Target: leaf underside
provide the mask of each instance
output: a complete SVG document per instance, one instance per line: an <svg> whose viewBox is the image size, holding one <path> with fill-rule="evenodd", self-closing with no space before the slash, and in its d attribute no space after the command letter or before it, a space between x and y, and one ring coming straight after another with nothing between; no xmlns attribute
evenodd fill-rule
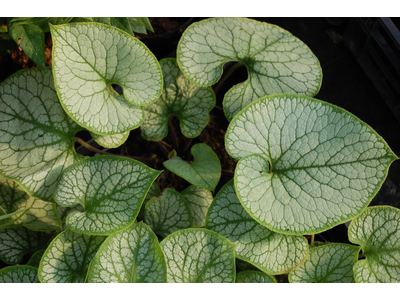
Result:
<svg viewBox="0 0 400 300"><path fill-rule="evenodd" d="M386 177L390 164L397 158L382 138L367 125L354 116L340 108L309 97L283 94L264 97L252 103L234 118L228 128L226 135L226 148L229 154L239 160L235 173L235 185L238 197L246 210L252 217L265 226L275 231L288 234L312 234L324 231L336 225L349 220L360 214L367 206L380 187Z"/></svg>

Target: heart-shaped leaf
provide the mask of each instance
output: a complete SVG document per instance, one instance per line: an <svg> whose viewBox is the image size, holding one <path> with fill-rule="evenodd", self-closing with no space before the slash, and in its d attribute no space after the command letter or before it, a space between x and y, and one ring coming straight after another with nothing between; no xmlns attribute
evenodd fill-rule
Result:
<svg viewBox="0 0 400 300"><path fill-rule="evenodd" d="M182 190L181 195L185 198L189 205L191 209L193 217L193 227L204 227L206 223L206 217L208 210L210 206L213 201L213 197L212 192L206 189L191 185L183 191Z"/></svg>
<svg viewBox="0 0 400 300"><path fill-rule="evenodd" d="M166 282L166 267L164 257L157 238L148 226L141 222L134 224L130 227L120 232L112 234L104 241L90 265L87 277L87 282L96 283L131 283L135 282L142 283L157 283Z"/></svg>
<svg viewBox="0 0 400 300"><path fill-rule="evenodd" d="M167 188L160 197L154 197L146 204L144 216L144 222L157 234L164 237L180 229L189 228L193 226L193 220L191 208L183 196L177 191Z"/></svg>
<svg viewBox="0 0 400 300"><path fill-rule="evenodd" d="M49 243L52 237L50 234L42 232L30 231L23 227L18 228L14 228L6 229L0 231L0 259L7 264L12 265L20 263L26 253L33 254L37 251L41 249L45 249Z"/></svg>
<svg viewBox="0 0 400 300"><path fill-rule="evenodd" d="M354 267L354 277L356 282L400 282L400 210L396 208L388 206L377 206L367 208L362 214L351 222L348 230L349 240L353 243L361 245L365 259L358 261Z"/></svg>
<svg viewBox="0 0 400 300"><path fill-rule="evenodd" d="M258 271L243 271L239 273L238 272L236 282L239 283L276 283L276 280L271 276L265 273Z"/></svg>
<svg viewBox="0 0 400 300"><path fill-rule="evenodd" d="M81 128L66 115L59 102L54 87L53 78L49 68L47 72L37 69L26 69L16 73L0 84L0 105L2 109L0 113L0 173L5 177L16 181L31 195L46 201L52 201L53 192L63 169L73 163L84 158L75 152L73 137Z"/></svg>
<svg viewBox="0 0 400 300"><path fill-rule="evenodd" d="M66 169L63 173L54 195L54 199L59 205L69 207L80 203L85 208L85 212L74 211L69 214L66 221L68 228L77 233L96 235L108 235L114 232L119 231L129 226L134 222L146 195L151 185L161 172L150 168L139 162L129 158L113 156L96 156L75 164Z"/></svg>
<svg viewBox="0 0 400 300"><path fill-rule="evenodd" d="M76 23L50 27L53 39L53 69L56 88L65 111L80 125L97 134L108 135L123 133L138 127L143 122L144 114L142 108L137 106L148 105L156 101L162 90L162 76L160 67L154 55L137 39L117 28L98 23ZM112 87L112 83L123 87L123 95L118 96Z"/></svg>
<svg viewBox="0 0 400 300"><path fill-rule="evenodd" d="M161 140L168 135L168 121L171 116L176 116L180 121L181 132L187 137L192 138L197 137L209 122L209 113L215 105L215 95L211 87L199 87L188 80L180 70L174 58L168 58L160 60L160 65L163 72L164 86L163 91L159 99L153 104L145 107L145 119L141 126L141 133L142 137L148 140Z"/></svg>
<svg viewBox="0 0 400 300"><path fill-rule="evenodd" d="M272 231L256 222L245 210L240 203L235 192L233 179L223 186L216 196L208 212L206 227L222 235L237 245L235 252L235 256L254 265L261 270L269 274L279 274L286 273L303 263L308 254L308 244L306 239L301 236L291 236L277 233Z"/></svg>
<svg viewBox="0 0 400 300"><path fill-rule="evenodd" d="M292 282L336 283L354 282L353 273L353 267L357 260L360 247L352 245L346 244L333 243L317 247L311 249L308 257L304 264L289 273L289 281Z"/></svg>
<svg viewBox="0 0 400 300"><path fill-rule="evenodd" d="M191 152L194 158L192 165L182 160L180 157L176 156L169 160L163 163L167 169L183 178L192 184L212 191L214 190L218 183L221 175L221 165L218 156L214 152L211 147L205 144L200 143L195 145L191 148Z"/></svg>
<svg viewBox="0 0 400 300"><path fill-rule="evenodd" d="M4 228L17 227L22 225L31 230L38 231L47 231L61 229L62 223L56 211L56 205L53 203L46 202L34 197L29 196L17 183L11 180L8 180L0 176L0 206L8 213L21 212L16 214L6 220L0 222L0 229Z"/></svg>
<svg viewBox="0 0 400 300"><path fill-rule="evenodd" d="M102 146L106 148L117 148L124 144L128 137L129 137L130 131L121 134L107 135L101 135L94 133L91 132L91 135L95 142Z"/></svg>
<svg viewBox="0 0 400 300"><path fill-rule="evenodd" d="M24 265L20 265L16 266L11 266L0 269L0 283L37 283L39 282L37 273L38 269L36 267Z"/></svg>
<svg viewBox="0 0 400 300"><path fill-rule="evenodd" d="M209 86L217 82L221 77L224 63L231 61L238 61L246 66L248 73L248 79L230 89L225 95L223 104L226 117L229 121L242 109L251 102L263 96L280 93L290 93L309 96L314 96L319 90L322 80L322 71L318 60L308 47L301 41L285 30L273 25L243 18L213 18L192 24L183 34L177 49L177 59L182 72L198 85L203 86Z"/></svg>
<svg viewBox="0 0 400 300"><path fill-rule="evenodd" d="M226 132L226 149L231 156L239 160L235 173L235 185L238 197L248 213L261 224L275 231L290 234L312 234L324 231L338 224L348 221L361 213L368 205L386 178L389 166L397 158L382 138L367 125L351 114L340 108L309 97L293 95L274 95L261 98L248 106L233 119Z"/></svg>
<svg viewBox="0 0 400 300"><path fill-rule="evenodd" d="M39 266L38 275L41 283L84 283L89 266L89 265L103 241L106 239L102 236L92 236L75 233L69 230L66 230L56 237L50 244L43 255Z"/></svg>
<svg viewBox="0 0 400 300"><path fill-rule="evenodd" d="M225 238L214 232L206 229L198 228L191 228L177 231L166 237L160 244L166 260L167 268L167 278L169 283L174 282L178 283L183 282L189 283L212 282L227 282L233 283L235 280L235 258L234 253L235 245Z"/></svg>

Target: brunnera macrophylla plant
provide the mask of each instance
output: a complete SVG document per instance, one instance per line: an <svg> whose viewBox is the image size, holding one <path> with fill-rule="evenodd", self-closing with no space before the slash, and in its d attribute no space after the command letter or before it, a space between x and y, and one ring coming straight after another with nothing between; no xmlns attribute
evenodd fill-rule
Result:
<svg viewBox="0 0 400 300"><path fill-rule="evenodd" d="M286 275L290 282L400 282L400 210L392 207L367 207L386 178L390 164L398 158L382 138L369 126L343 109L314 98L322 83L322 72L317 58L302 41L277 26L243 18L211 18L190 25L183 34L177 48L176 58L157 60L147 47L130 33L106 19L101 22L69 22L48 24L53 40L53 67L21 70L0 84L0 258L7 266L0 270L0 282L248 282L277 283L276 275ZM108 155L86 157L76 153L74 143L88 144L75 136L81 130L89 131L94 140L104 147L115 148L125 143L131 131L139 127L143 138L156 143L168 135L170 117L178 117L183 137L197 138L210 120L209 114L217 102L211 85L223 80L223 65L231 60L248 69L248 79L230 89L224 96L223 110L230 123L225 136L225 147L230 156L238 161L231 179L215 193L222 171L218 151L201 142L185 149L193 154L193 162L182 159L186 155L175 148L163 163L165 170L157 170L133 158ZM314 235L351 220L348 233L351 244L314 242ZM163 172L166 182L171 171L191 184L181 192L172 186L161 190L158 181ZM30 262L21 264L24 255L30 255ZM115 85L122 87L122 95L114 90ZM311 243L305 238L311 234Z"/></svg>

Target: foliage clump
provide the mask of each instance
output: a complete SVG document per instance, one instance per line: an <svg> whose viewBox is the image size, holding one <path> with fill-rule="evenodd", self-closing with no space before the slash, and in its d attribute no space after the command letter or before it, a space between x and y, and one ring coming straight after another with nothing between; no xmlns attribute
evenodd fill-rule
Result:
<svg viewBox="0 0 400 300"><path fill-rule="evenodd" d="M278 26L242 18L212 18L191 24L180 38L175 58L158 59L134 34L153 30L147 18L9 18L7 22L9 34L35 62L39 68L21 70L0 83L0 259L9 266L0 269L0 282L247 282L276 283L286 278L291 282L400 282L400 211L392 207L367 207L384 182L391 163L398 158L383 139L369 126L345 110L314 98L322 85L322 72L318 59L303 42ZM199 144L213 109L223 111L229 124L226 132L218 127L215 132L224 134L224 149L213 142ZM314 236L350 220L349 239L354 244L314 242ZM234 86L225 94L222 107L216 106L215 92L238 67L247 68L248 80ZM140 137L161 150L142 157L128 151L128 141L134 136L136 150L141 147ZM44 66L44 32L50 32L54 44L52 68ZM75 142L101 155L90 157L76 153ZM117 150L108 152L92 146L83 137L85 132L104 148ZM238 63L224 74L223 66L232 60ZM232 158L227 165L223 153ZM30 260L21 264L28 253Z"/></svg>

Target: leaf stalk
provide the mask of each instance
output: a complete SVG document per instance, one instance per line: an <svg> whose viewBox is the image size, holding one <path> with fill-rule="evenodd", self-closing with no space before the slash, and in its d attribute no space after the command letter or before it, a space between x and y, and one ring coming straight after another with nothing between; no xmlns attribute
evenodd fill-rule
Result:
<svg viewBox="0 0 400 300"><path fill-rule="evenodd" d="M122 155L118 154L110 153L103 151L92 146L80 138L78 137L74 137L74 141L77 142L86 148L96 153L103 155L111 155L123 157L127 157L141 162L146 164L150 164L153 160L151 158L132 156Z"/></svg>
<svg viewBox="0 0 400 300"><path fill-rule="evenodd" d="M218 83L214 89L214 93L217 94L217 93L223 84L232 74L235 70L244 65L244 63L243 62L239 62L234 65L224 74L222 78Z"/></svg>

